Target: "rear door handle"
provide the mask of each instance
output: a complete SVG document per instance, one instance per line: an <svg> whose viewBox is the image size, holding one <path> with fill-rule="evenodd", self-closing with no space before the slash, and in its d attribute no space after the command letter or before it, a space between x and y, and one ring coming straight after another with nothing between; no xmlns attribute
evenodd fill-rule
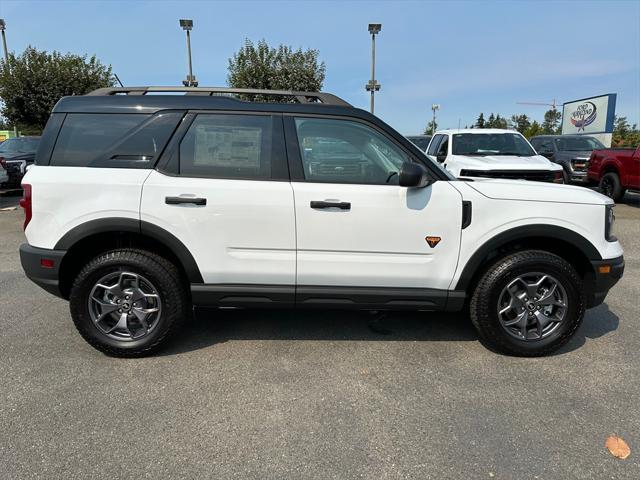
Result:
<svg viewBox="0 0 640 480"><path fill-rule="evenodd" d="M170 205L185 204L192 204L196 205L203 206L207 204L207 199L199 197L185 197L181 196L175 197L171 197L167 196L169 197L165 197L165 203Z"/></svg>
<svg viewBox="0 0 640 480"><path fill-rule="evenodd" d="M310 201L310 207L315 209L338 208L342 210L350 210L351 206L351 202L341 202L319 201Z"/></svg>

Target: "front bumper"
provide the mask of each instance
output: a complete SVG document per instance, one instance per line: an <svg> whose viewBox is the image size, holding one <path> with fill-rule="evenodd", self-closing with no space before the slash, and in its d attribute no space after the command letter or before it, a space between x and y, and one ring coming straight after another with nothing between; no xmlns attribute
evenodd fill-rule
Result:
<svg viewBox="0 0 640 480"><path fill-rule="evenodd" d="M585 184L589 183L589 180L587 176L587 172L585 171L583 172L573 172L569 174L569 178L571 183L576 183Z"/></svg>
<svg viewBox="0 0 640 480"><path fill-rule="evenodd" d="M589 293L588 298L588 308L596 306L603 302L608 292L620 279L623 275L625 264L623 256L615 258L591 262L594 270L594 279L592 289Z"/></svg>
<svg viewBox="0 0 640 480"><path fill-rule="evenodd" d="M20 258L23 269L27 277L46 291L59 297L64 298L60 290L59 283L59 272L61 263L66 251L37 248L25 243L20 246Z"/></svg>

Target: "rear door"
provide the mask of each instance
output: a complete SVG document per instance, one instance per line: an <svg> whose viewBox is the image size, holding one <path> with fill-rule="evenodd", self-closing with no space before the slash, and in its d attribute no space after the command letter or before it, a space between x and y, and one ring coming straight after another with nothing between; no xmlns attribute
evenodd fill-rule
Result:
<svg viewBox="0 0 640 480"><path fill-rule="evenodd" d="M167 162L151 174L144 185L141 208L141 220L161 227L179 239L194 257L206 285L193 288L199 293L198 302L233 306L257 302L292 303L295 284L295 234L293 193L288 177L281 116L257 113L236 114L212 112L201 112L188 114L183 136L177 134L166 155Z"/></svg>
<svg viewBox="0 0 640 480"><path fill-rule="evenodd" d="M372 125L355 119L293 116L286 118L287 142L295 201L297 244L297 304L335 302L347 306L351 304L386 303L392 306L411 305L420 308L442 307L443 292L449 287L456 266L461 232L462 203L460 194L447 181L438 181L424 188L406 188L398 185L398 172L403 161L411 159L411 154Z"/></svg>

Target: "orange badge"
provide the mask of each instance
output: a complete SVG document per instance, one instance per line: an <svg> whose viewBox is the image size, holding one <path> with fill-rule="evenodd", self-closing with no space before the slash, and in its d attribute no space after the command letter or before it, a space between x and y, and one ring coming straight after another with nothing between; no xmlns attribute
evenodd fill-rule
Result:
<svg viewBox="0 0 640 480"><path fill-rule="evenodd" d="M441 238L442 237L432 236L429 236L425 237L426 242L428 243L431 248L433 248L440 242Z"/></svg>

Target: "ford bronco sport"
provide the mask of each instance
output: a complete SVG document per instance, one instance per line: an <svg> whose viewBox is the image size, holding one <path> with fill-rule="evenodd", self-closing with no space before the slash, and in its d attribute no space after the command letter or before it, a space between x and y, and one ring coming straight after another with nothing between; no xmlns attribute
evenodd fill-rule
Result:
<svg viewBox="0 0 640 480"><path fill-rule="evenodd" d="M188 87L103 88L84 96L65 97L57 103L46 126L35 162L23 179L26 243L19 248L25 274L46 290L69 301L72 320L82 336L97 349L116 356L139 356L159 350L197 306L244 308L268 307L323 308L330 307L378 310L458 311L467 309L483 343L505 354L532 356L548 354L566 343L578 328L587 309L599 304L623 273L623 250L613 234L613 201L598 193L577 187L511 180L458 181L382 120L330 94Z"/></svg>

